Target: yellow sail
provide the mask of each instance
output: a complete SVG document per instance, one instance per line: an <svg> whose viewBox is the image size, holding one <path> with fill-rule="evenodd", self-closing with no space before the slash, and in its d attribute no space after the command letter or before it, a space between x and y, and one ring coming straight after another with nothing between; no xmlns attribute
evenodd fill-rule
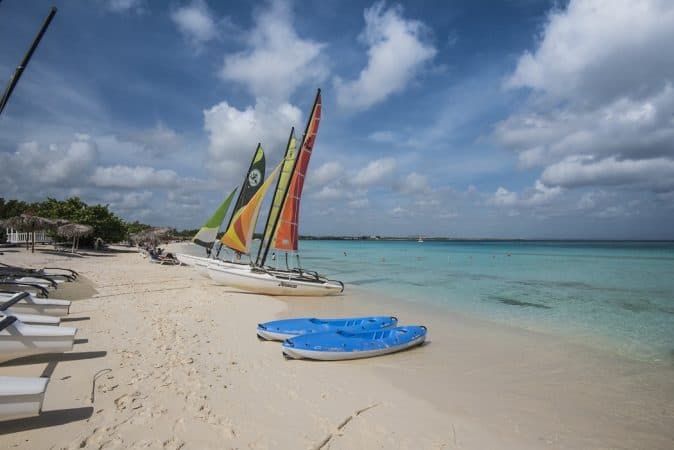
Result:
<svg viewBox="0 0 674 450"><path fill-rule="evenodd" d="M231 220L229 227L220 240L222 244L242 254L249 254L253 234L258 217L260 208L265 194L276 177L282 166L283 162L274 169L274 170L255 194L246 205L237 211Z"/></svg>
<svg viewBox="0 0 674 450"><path fill-rule="evenodd" d="M295 136L293 127L290 133L284 159L279 177L263 233L263 238L259 250L256 263L262 266L262 262L266 258L270 243L274 238L273 233L277 227L278 218L289 186L297 154L296 150L297 144L297 140Z"/></svg>

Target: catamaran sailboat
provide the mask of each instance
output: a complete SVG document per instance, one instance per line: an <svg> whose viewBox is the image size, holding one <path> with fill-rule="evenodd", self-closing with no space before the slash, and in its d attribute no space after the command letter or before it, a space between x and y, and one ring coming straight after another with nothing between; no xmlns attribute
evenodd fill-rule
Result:
<svg viewBox="0 0 674 450"><path fill-rule="evenodd" d="M296 152L296 140L292 129L283 162L267 180L258 193L257 204L252 201L246 207L246 213L241 215L241 226L227 231L221 240L224 245L243 254L249 254L250 242L264 192L269 188L268 184L278 170L281 169L256 260L248 266L234 267L211 261L208 266L209 276L218 283L244 290L269 295L318 296L342 293L344 286L340 281L329 280L315 272L304 271L301 267L291 269L281 270L264 265L270 249L296 253L298 249L298 237L299 205L305 177L317 133L321 115L321 97L319 88L307 125L300 150Z"/></svg>

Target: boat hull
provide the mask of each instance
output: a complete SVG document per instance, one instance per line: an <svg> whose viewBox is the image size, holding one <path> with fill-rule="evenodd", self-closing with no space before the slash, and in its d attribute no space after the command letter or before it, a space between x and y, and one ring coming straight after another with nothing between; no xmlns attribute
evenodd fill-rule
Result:
<svg viewBox="0 0 674 450"><path fill-rule="evenodd" d="M0 421L18 419L37 415L41 412L46 389L49 379L47 378L32 378L22 377L0 376Z"/></svg>
<svg viewBox="0 0 674 450"><path fill-rule="evenodd" d="M334 332L300 336L286 340L282 345L283 354L287 357L293 359L308 359L330 361L358 359L379 356L397 352L420 345L426 340L426 327L400 327L376 332L339 334L341 332ZM388 332L388 337L384 339L360 339L357 335L369 335ZM394 334L410 333L414 334L398 336ZM348 342L352 339L356 342Z"/></svg>
<svg viewBox="0 0 674 450"><path fill-rule="evenodd" d="M343 291L342 283L326 280L318 280L314 281L304 280L291 276L275 275L267 272L254 270L249 267L225 267L216 263L208 265L208 273L213 281L219 284L255 293L270 295L289 296L316 296L337 295Z"/></svg>
<svg viewBox="0 0 674 450"><path fill-rule="evenodd" d="M27 325L17 320L7 328L0 331L0 362L37 354L54 353L60 353L72 350L77 328L60 327L45 325Z"/></svg>

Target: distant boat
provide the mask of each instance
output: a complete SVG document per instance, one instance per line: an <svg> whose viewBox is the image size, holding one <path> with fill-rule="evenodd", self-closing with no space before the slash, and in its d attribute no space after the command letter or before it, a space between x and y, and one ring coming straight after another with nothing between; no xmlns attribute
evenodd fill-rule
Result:
<svg viewBox="0 0 674 450"><path fill-rule="evenodd" d="M419 236L417 240L418 243L422 243L424 242L422 236Z"/></svg>

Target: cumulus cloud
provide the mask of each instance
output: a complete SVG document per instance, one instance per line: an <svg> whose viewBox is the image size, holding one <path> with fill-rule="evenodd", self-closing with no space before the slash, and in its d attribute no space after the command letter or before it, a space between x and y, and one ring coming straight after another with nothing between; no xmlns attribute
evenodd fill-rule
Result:
<svg viewBox="0 0 674 450"><path fill-rule="evenodd" d="M606 186L629 185L635 184L640 185L646 184L649 188L660 191L666 191L674 189L674 160L662 158L635 160L618 160L614 157L605 158L600 160L587 156L585 157L570 157L549 166L543 171L542 179L546 184L568 187L576 187L598 185Z"/></svg>
<svg viewBox="0 0 674 450"><path fill-rule="evenodd" d="M324 186L321 190L311 196L312 198L320 200L335 200L344 197L344 191L338 188L330 186Z"/></svg>
<svg viewBox="0 0 674 450"><path fill-rule="evenodd" d="M322 81L327 75L327 67L322 54L325 44L300 37L295 30L292 23L292 12L289 4L282 0L271 0L267 9L259 10L255 18L255 25L247 37L247 49L237 53L226 55L219 75L225 80L242 84L256 97L264 97L274 102L285 102L298 87L308 82L316 83Z"/></svg>
<svg viewBox="0 0 674 450"><path fill-rule="evenodd" d="M90 180L92 184L98 187L109 188L122 188L129 189L159 187L172 187L177 185L178 177L175 171L166 169L158 170L154 168L145 166L138 166L132 167L119 165L104 167L97 167Z"/></svg>
<svg viewBox="0 0 674 450"><path fill-rule="evenodd" d="M394 171L396 167L396 160L392 158L384 158L372 161L365 167L357 172L351 181L354 184L360 186L366 186L378 183L391 175Z"/></svg>
<svg viewBox="0 0 674 450"><path fill-rule="evenodd" d="M204 0L194 0L188 5L178 8L171 12L170 17L177 26L181 33L191 42L196 45L202 44L214 39L218 36L218 32L213 14Z"/></svg>
<svg viewBox="0 0 674 450"><path fill-rule="evenodd" d="M571 0L566 10L556 10L551 13L537 48L534 52L525 52L520 58L516 69L506 82L511 87L526 87L545 92L563 100L580 95L587 101L603 103L607 99L623 97L648 98L663 88L663 75L674 73L674 58L662 53L663 46L674 41L674 6L670 1L650 0L635 2L628 0Z"/></svg>
<svg viewBox="0 0 674 450"><path fill-rule="evenodd" d="M532 188L527 189L521 194L510 191L503 187L499 187L490 198L486 199L488 204L501 207L532 207L543 206L549 203L562 193L562 188L558 186L548 186L539 180L537 180Z"/></svg>
<svg viewBox="0 0 674 450"><path fill-rule="evenodd" d="M250 106L243 110L239 110L224 101L204 111L204 126L209 136L209 146L208 151L210 159L209 168L217 172L224 178L237 177L233 185L240 183L238 176L242 174L249 163L257 142L261 142L267 156L268 168L275 161L270 155L280 155L285 149L287 142L290 125L299 123L301 119L301 113L299 109L287 103L276 106L270 104L263 100L259 100L254 106Z"/></svg>
<svg viewBox="0 0 674 450"><path fill-rule="evenodd" d="M516 69L506 80L505 87L529 89L530 96L521 109L496 126L495 135L503 144L517 152L521 166L542 169L540 180L546 186L573 187L610 186L658 192L674 189L672 169L674 162L674 53L661 50L669 47L674 38L674 3L655 0L646 0L636 3L625 0L571 0L566 9L552 11L534 50L520 56Z"/></svg>
<svg viewBox="0 0 674 450"><path fill-rule="evenodd" d="M76 140L65 146L51 145L47 148L42 147L36 142L28 142L19 145L17 151L13 153L0 153L0 165L3 169L3 181L9 184L16 184L21 185L28 183L35 185L66 187L73 187L82 183L82 179L90 173L96 163L98 156L96 144L85 135L78 135Z"/></svg>
<svg viewBox="0 0 674 450"><path fill-rule="evenodd" d="M378 2L364 11L364 15L366 27L360 39L368 46L368 63L355 80L345 81L339 78L335 79L338 104L343 108L355 110L364 110L383 101L391 95L404 90L409 83L425 64L433 58L437 52L431 44L424 42L422 37L427 27L421 22L404 18L401 7L393 7L386 9L384 2Z"/></svg>
<svg viewBox="0 0 674 450"><path fill-rule="evenodd" d="M406 176L398 186L396 186L399 191L405 193L411 193L413 194L429 192L430 188L427 177L423 175L412 172Z"/></svg>
<svg viewBox="0 0 674 450"><path fill-rule="evenodd" d="M116 211L128 212L136 209L145 207L153 197L153 193L150 191L144 191L140 192L130 192L126 193L114 192L110 192L104 195L104 199L108 202L111 208Z"/></svg>
<svg viewBox="0 0 674 450"><path fill-rule="evenodd" d="M331 161L320 166L314 170L309 171L308 176L308 180L313 184L321 186L329 183L337 179L344 174L344 166L340 163L335 161Z"/></svg>

